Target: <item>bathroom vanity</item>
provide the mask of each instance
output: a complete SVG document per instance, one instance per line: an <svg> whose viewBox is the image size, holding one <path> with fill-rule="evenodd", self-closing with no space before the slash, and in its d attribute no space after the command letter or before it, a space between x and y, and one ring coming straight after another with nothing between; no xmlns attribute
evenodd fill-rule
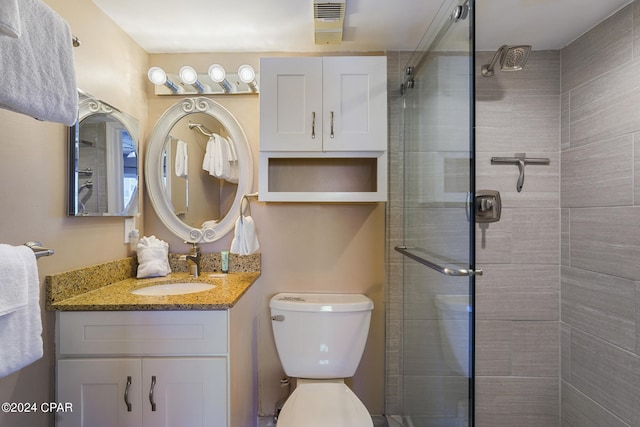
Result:
<svg viewBox="0 0 640 427"><path fill-rule="evenodd" d="M260 272L234 273L224 276L205 273L198 279L191 278L185 273L175 273L163 278L141 280L130 278L49 303L47 308L56 310L56 401L72 403L74 411L56 414L56 427L93 427L99 419L101 426L159 427L172 425L199 426L254 426L257 418L256 355L256 305L257 289L251 286ZM141 296L131 293L139 288L169 282L196 281L215 284L212 290L182 295Z"/></svg>

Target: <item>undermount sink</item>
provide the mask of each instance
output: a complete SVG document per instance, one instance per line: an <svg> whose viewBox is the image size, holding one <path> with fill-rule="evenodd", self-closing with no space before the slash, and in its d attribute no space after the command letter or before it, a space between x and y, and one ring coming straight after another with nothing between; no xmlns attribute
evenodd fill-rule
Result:
<svg viewBox="0 0 640 427"><path fill-rule="evenodd" d="M157 296L176 295L180 295L201 292L213 289L216 285L200 282L186 282L184 283L167 283L150 286L131 291L132 294L146 296Z"/></svg>

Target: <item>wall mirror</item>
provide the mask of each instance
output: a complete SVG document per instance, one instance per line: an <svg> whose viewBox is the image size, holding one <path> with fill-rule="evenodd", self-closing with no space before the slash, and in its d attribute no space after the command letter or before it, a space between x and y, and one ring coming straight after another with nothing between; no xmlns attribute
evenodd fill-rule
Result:
<svg viewBox="0 0 640 427"><path fill-rule="evenodd" d="M138 212L138 143L139 135L138 120L114 107L79 90L79 106L78 121L69 130L68 216L132 216Z"/></svg>
<svg viewBox="0 0 640 427"><path fill-rule="evenodd" d="M155 211L162 222L174 234L187 242L210 242L220 239L232 230L239 215L243 195L251 192L253 181L253 161L249 144L241 125L228 110L213 100L202 97L181 100L163 113L153 130L149 141L145 162L145 176L148 193Z"/></svg>

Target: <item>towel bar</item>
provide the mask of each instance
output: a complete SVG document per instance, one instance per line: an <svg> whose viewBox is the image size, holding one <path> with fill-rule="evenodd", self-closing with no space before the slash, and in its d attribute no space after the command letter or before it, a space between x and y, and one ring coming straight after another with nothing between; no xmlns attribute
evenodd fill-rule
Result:
<svg viewBox="0 0 640 427"><path fill-rule="evenodd" d="M34 241L30 241L23 244L33 250L34 253L37 259L43 256L49 256L54 254L54 250L49 248L42 247L42 243L40 242Z"/></svg>

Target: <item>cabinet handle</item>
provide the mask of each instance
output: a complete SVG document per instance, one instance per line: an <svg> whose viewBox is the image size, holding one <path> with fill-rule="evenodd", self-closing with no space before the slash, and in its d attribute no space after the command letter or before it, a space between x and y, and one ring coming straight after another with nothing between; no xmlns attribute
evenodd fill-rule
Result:
<svg viewBox="0 0 640 427"><path fill-rule="evenodd" d="M314 112L312 112L312 131L311 135L312 139L315 139L315 119L316 113Z"/></svg>
<svg viewBox="0 0 640 427"><path fill-rule="evenodd" d="M149 396L149 400L151 405L152 411L156 411L156 404L154 400L154 390L156 383L156 376L152 376L151 386L150 389Z"/></svg>
<svg viewBox="0 0 640 427"><path fill-rule="evenodd" d="M332 110L330 113L330 138L334 138L334 113Z"/></svg>
<svg viewBox="0 0 640 427"><path fill-rule="evenodd" d="M132 377L128 375L124 396L124 400L127 407L127 411L130 412L132 411L132 405L129 401L128 395L132 381Z"/></svg>

